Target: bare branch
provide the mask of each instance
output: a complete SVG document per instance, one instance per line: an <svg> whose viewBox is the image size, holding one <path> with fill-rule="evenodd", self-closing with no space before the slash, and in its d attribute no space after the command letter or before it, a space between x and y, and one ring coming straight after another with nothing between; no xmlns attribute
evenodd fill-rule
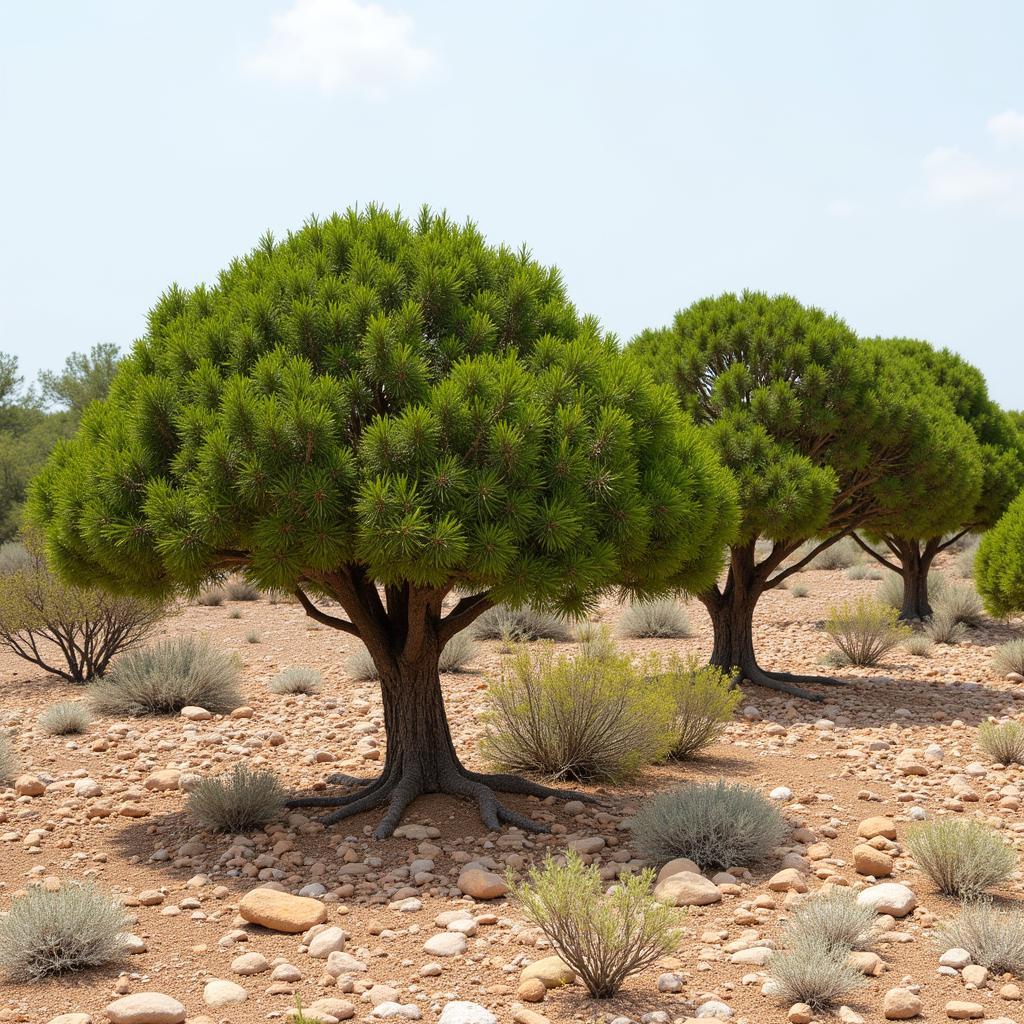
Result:
<svg viewBox="0 0 1024 1024"><path fill-rule="evenodd" d="M864 541L854 532L852 536L856 543L867 553L885 567L899 574L903 573L901 568L891 562L882 555L876 551Z"/></svg>
<svg viewBox="0 0 1024 1024"><path fill-rule="evenodd" d="M307 616L324 625L340 630L356 637L361 637L358 628L348 621L328 614L317 608L301 588L296 586L294 593Z"/></svg>

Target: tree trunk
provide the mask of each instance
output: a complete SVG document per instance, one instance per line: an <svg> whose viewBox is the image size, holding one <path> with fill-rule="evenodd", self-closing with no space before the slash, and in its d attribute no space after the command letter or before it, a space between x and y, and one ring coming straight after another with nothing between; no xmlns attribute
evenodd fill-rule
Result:
<svg viewBox="0 0 1024 1024"><path fill-rule="evenodd" d="M923 549L917 541L910 541L899 544L899 551L903 584L903 596L899 619L906 621L929 618L933 613L928 594L928 576L935 551L931 542L926 543Z"/></svg>
<svg viewBox="0 0 1024 1024"><path fill-rule="evenodd" d="M476 773L465 768L459 760L451 738L438 671L438 644L429 642L422 647L416 660L394 657L380 658L384 665L378 663L387 743L385 762L381 774L372 780L337 774L327 778L330 783L358 787L353 793L341 796L299 798L288 802L291 807L339 808L321 820L329 825L348 817L387 804L387 811L375 830L376 839L388 838L399 824L406 808L421 794L446 793L475 801L486 827L497 832L505 823L530 832L546 832L547 828L500 804L494 791L595 802L589 795L548 787L511 775Z"/></svg>
<svg viewBox="0 0 1024 1024"><path fill-rule="evenodd" d="M809 682L825 685L839 685L841 681L828 677L765 671L758 665L753 644L753 615L757 602L764 590L764 582L755 563L755 550L752 544L733 547L726 583L721 591L716 587L697 595L707 609L712 621L714 637L711 664L732 676L737 683L745 679L762 686L814 701L824 700L821 696L790 683Z"/></svg>

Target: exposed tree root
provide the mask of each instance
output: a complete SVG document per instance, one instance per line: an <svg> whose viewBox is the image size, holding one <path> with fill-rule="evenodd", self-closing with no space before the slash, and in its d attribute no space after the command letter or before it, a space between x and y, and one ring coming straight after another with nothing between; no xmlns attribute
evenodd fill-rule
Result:
<svg viewBox="0 0 1024 1024"><path fill-rule="evenodd" d="M824 696L791 684L763 670L757 665L748 666L735 671L734 682L739 683L745 679L754 684L814 702L823 702Z"/></svg>
<svg viewBox="0 0 1024 1024"><path fill-rule="evenodd" d="M766 671L766 675L783 682L796 683L807 683L825 686L848 686L848 681L833 677L810 674L797 674L785 672Z"/></svg>
<svg viewBox="0 0 1024 1024"><path fill-rule="evenodd" d="M496 791L597 803L597 799L589 794L548 787L514 775L477 773L469 771L456 761L431 786L424 783L421 772L414 770L397 772L388 766L377 778L367 779L344 775L329 775L327 782L358 786L352 793L330 796L298 797L287 802L288 808L334 808L333 812L319 819L326 826L387 803L387 809L374 833L375 838L383 839L391 836L409 805L419 796L429 793L446 793L476 802L483 823L490 831L499 831L503 825L510 825L532 833L547 833L548 828L505 806L497 799Z"/></svg>

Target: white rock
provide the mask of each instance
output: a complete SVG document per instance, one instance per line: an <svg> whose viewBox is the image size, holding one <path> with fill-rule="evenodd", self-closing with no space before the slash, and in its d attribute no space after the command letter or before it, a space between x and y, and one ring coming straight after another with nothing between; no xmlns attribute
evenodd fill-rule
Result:
<svg viewBox="0 0 1024 1024"><path fill-rule="evenodd" d="M940 956L939 961L940 966L952 968L958 971L969 965L972 961L972 957L970 953L964 949L955 947L946 951Z"/></svg>
<svg viewBox="0 0 1024 1024"><path fill-rule="evenodd" d="M498 1024L498 1019L492 1012L476 1003L465 1001L453 1001L445 1005L438 1020L438 1024Z"/></svg>
<svg viewBox="0 0 1024 1024"><path fill-rule="evenodd" d="M468 943L465 935L459 932L450 932L446 931L433 936L425 942L423 947L424 951L433 956L455 956L463 954L466 950Z"/></svg>
<svg viewBox="0 0 1024 1024"><path fill-rule="evenodd" d="M788 801L792 798L793 794L792 790L785 786L781 786L772 790L769 795L770 798L777 801L784 802Z"/></svg>
<svg viewBox="0 0 1024 1024"><path fill-rule="evenodd" d="M873 907L878 914L887 914L899 918L906 916L916 907L916 897L912 890L907 886L900 883L889 882L871 886L861 891L857 896L858 905Z"/></svg>
<svg viewBox="0 0 1024 1024"><path fill-rule="evenodd" d="M247 992L242 986L230 981L219 979L213 979L206 984L203 991L203 1000L209 1006L216 1009L230 1006L239 1005L245 1002L247 998Z"/></svg>
<svg viewBox="0 0 1024 1024"><path fill-rule="evenodd" d="M308 953L312 958L326 960L334 952L344 952L346 937L344 930L339 927L335 926L327 928L315 936L310 942L308 948Z"/></svg>
<svg viewBox="0 0 1024 1024"><path fill-rule="evenodd" d="M108 1005L105 1010L106 1015L111 1024L183 1024L186 1017L186 1008L175 999L164 994L152 992L141 992L125 996Z"/></svg>

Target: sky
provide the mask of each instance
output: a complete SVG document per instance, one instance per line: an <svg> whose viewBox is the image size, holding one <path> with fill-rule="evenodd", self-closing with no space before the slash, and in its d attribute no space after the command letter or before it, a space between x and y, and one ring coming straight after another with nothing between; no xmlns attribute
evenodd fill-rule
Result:
<svg viewBox="0 0 1024 1024"><path fill-rule="evenodd" d="M102 340L126 347L144 332L146 312L169 285L206 282L269 229L280 235L309 217L373 201L413 213L424 203L477 223L492 242L526 243L539 260L559 265L574 303L625 340L705 295L746 288L787 293L841 316L861 335L914 336L954 349L983 369L995 399L1014 409L1024 406L1024 7L1016 0L926 0L661 2L418 0L52 0L46 3L8 2L0 9L0 350L16 354L27 379Z"/></svg>

